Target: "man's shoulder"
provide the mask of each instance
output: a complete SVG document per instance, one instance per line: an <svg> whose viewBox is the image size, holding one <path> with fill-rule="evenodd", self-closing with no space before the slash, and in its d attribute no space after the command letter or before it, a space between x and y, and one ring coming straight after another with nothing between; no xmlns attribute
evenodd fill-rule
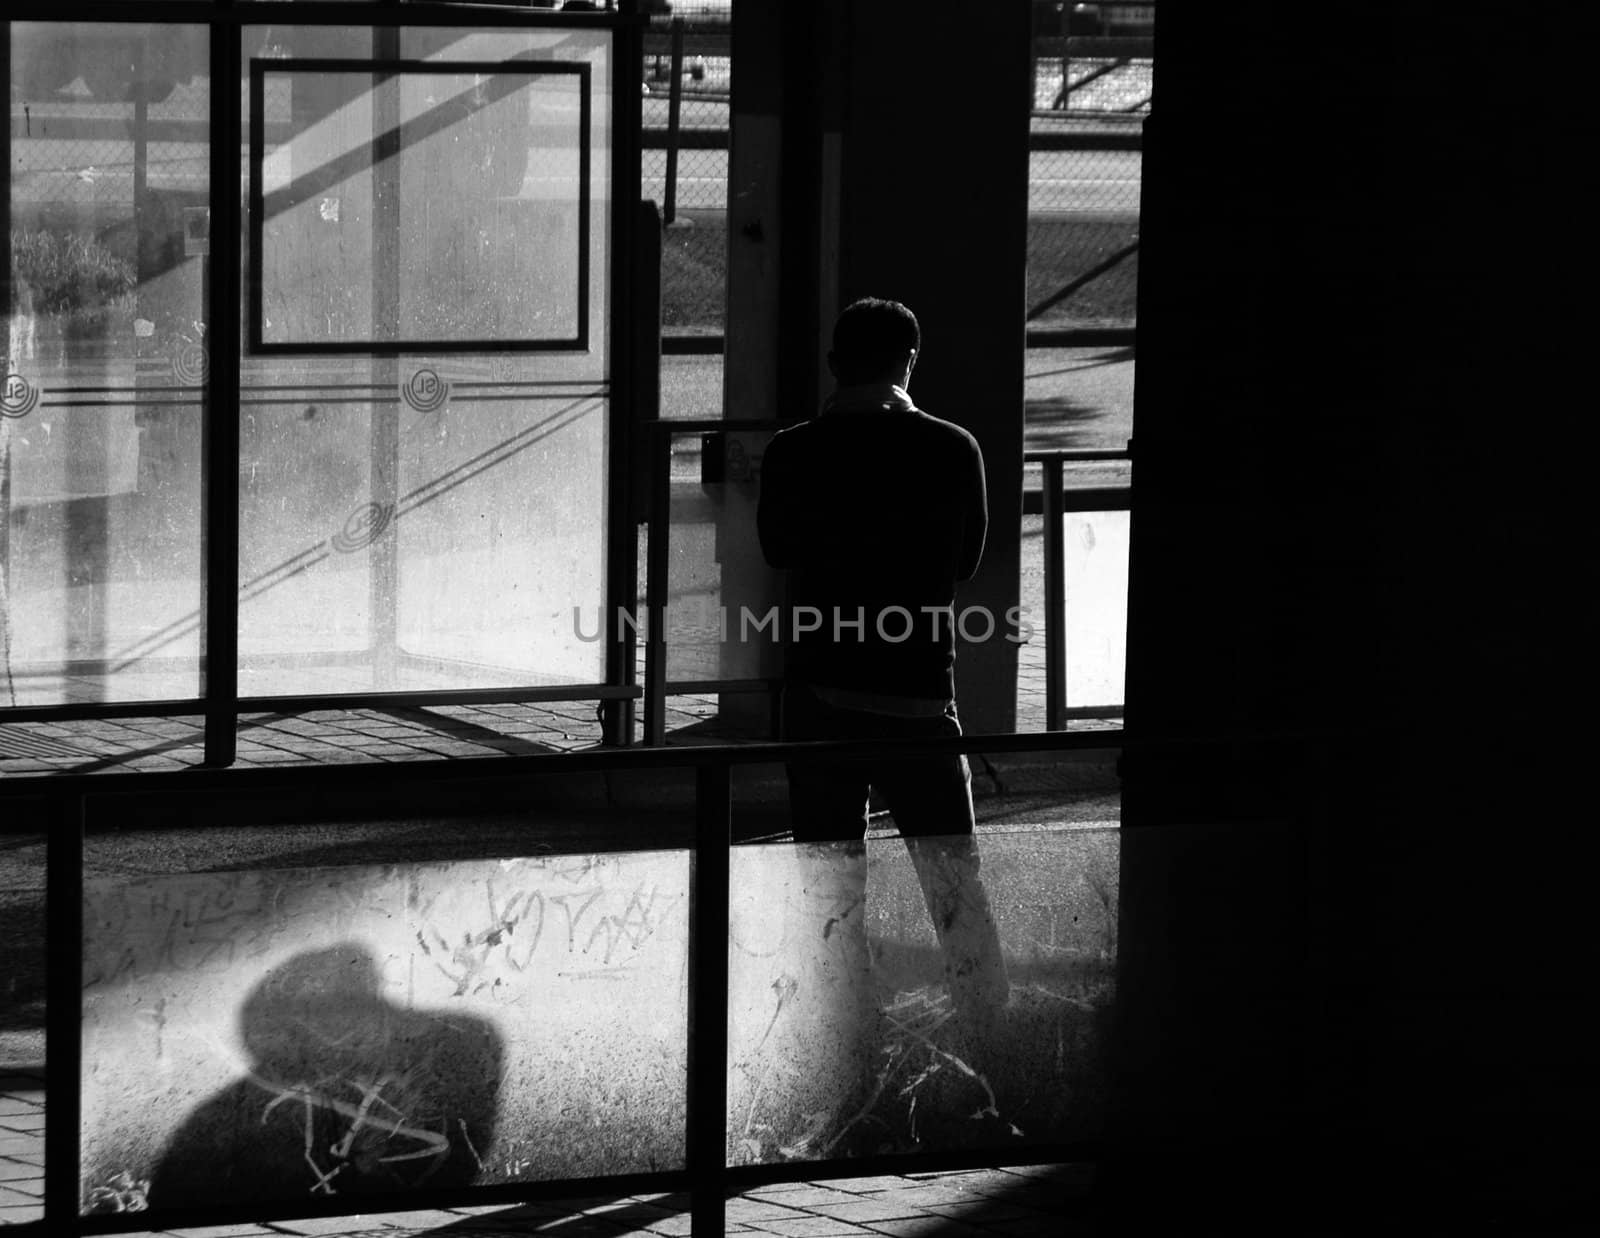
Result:
<svg viewBox="0 0 1600 1238"><path fill-rule="evenodd" d="M974 435L958 424L918 408L912 414L930 435L935 435L966 446L975 451L979 448Z"/></svg>

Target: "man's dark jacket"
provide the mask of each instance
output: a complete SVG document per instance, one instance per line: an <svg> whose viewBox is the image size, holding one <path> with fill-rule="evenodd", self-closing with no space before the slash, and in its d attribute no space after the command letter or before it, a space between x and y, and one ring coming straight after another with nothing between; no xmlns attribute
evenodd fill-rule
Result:
<svg viewBox="0 0 1600 1238"><path fill-rule="evenodd" d="M923 608L951 608L957 583L976 573L988 525L984 470L979 444L966 430L916 409L829 411L775 435L762 460L758 525L763 553L771 566L791 571L790 607L813 607L822 613L822 626L791 641L786 669L790 679L867 694L953 701L954 623L950 614L929 614ZM898 640L909 622L893 606L909 611L915 626L909 639ZM848 626L860 615L864 629ZM970 627L981 630L988 625L974 619ZM1005 617L995 616L996 633ZM785 615L785 636L793 626Z"/></svg>

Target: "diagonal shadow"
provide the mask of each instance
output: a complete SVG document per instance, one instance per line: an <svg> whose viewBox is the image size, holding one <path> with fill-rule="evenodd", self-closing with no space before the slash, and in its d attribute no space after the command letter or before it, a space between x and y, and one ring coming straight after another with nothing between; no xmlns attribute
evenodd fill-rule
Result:
<svg viewBox="0 0 1600 1238"><path fill-rule="evenodd" d="M367 540L375 540L392 522L411 511L437 499L582 419L589 412L582 407L600 393L585 393L556 412L451 469L405 495ZM285 559L240 585L240 602L250 601L330 557L340 535L336 535ZM123 671L201 628L201 612L195 611L149 635L115 655L112 672Z"/></svg>
<svg viewBox="0 0 1600 1238"><path fill-rule="evenodd" d="M1078 449L1101 445L1099 436L1093 432L1092 425L1106 415L1103 410L1081 404L1067 397L1054 396L1026 400L1024 414L1029 450Z"/></svg>

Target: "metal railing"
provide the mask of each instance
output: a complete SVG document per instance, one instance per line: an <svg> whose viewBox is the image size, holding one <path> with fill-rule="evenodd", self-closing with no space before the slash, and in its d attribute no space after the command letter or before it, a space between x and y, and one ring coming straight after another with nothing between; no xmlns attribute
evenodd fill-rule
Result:
<svg viewBox="0 0 1600 1238"><path fill-rule="evenodd" d="M337 795L399 794L435 802L468 786L516 797L531 781L551 775L627 772L641 775L694 771L692 860L689 866L686 1159L684 1168L537 1181L347 1194L305 1194L295 1205L231 1204L86 1214L80 1172L80 1111L83 1100L82 975L76 966L57 966L49 974L45 1020L48 1063L43 1218L7 1228L19 1238L192 1226L556 1199L600 1192L689 1191L695 1233L723 1233L726 1196L764 1183L977 1167L995 1164L996 1150L977 1148L730 1166L727 1153L730 877L734 772L751 765L950 754L1058 753L1120 746L1121 732L960 737L928 741L838 742L631 750L413 763L13 778L0 781L0 836L43 834L46 848L46 948L51 959L80 959L85 945L85 842L91 827L137 830L227 819L228 806L285 793L301 805ZM1042 1142L1005 1145L1005 1164L1050 1163L1094 1156L1093 1142ZM177 796L189 811L172 815L142 810L172 803Z"/></svg>
<svg viewBox="0 0 1600 1238"><path fill-rule="evenodd" d="M1067 686L1067 650L1064 617L1066 613L1063 534L1064 518L1068 512L1130 511L1132 490L1128 485L1065 488L1065 466L1071 464L1132 461L1130 450L1081 451L1053 450L1024 453L1025 463L1037 463L1043 468L1042 497L1046 625L1046 730L1063 731L1072 717L1121 717L1122 707L1097 707L1075 709L1069 704Z"/></svg>

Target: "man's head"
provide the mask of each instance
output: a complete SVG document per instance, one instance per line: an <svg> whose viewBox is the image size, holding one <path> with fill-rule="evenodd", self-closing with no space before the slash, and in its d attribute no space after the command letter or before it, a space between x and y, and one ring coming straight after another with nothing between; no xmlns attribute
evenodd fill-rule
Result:
<svg viewBox="0 0 1600 1238"><path fill-rule="evenodd" d="M917 319L910 309L896 301L874 298L862 298L847 306L836 321L828 361L830 369L842 387L887 382L906 385L920 346L920 333Z"/></svg>

